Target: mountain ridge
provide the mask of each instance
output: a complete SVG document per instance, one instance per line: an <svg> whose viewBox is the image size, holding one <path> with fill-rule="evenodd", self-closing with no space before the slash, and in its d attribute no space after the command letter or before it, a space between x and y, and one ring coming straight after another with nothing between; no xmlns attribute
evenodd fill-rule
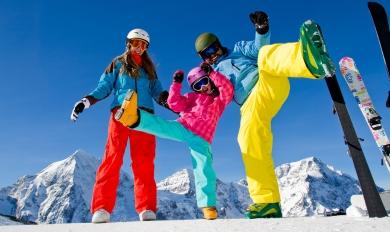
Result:
<svg viewBox="0 0 390 232"><path fill-rule="evenodd" d="M34 175L27 175L20 178L11 186L0 188L0 214L13 216L23 221L30 221L40 223L54 223L89 222L91 218L89 207L96 171L99 161L84 151L78 150L66 159L52 163ZM326 211L337 209L346 209L350 204L350 195L362 193L357 180L312 156L302 160L278 166L275 170L278 180L282 199L281 203L284 217L288 217L322 215ZM161 220L202 218L201 211L196 207L194 176L191 169L181 169L157 183L158 191L158 209L157 216ZM242 218L246 208L251 202L247 189L247 183L245 179L234 182L224 182L217 179L217 207L220 218ZM134 210L133 179L126 172L121 172L121 176L116 204L112 217L112 221L125 221L138 220L138 216Z"/></svg>

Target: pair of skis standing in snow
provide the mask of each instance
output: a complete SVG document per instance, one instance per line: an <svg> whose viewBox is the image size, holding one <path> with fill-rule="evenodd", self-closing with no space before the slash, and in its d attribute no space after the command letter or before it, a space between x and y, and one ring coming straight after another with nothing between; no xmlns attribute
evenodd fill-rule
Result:
<svg viewBox="0 0 390 232"><path fill-rule="evenodd" d="M193 92L181 95L181 84L184 78L182 70L175 72L169 92L163 91L147 51L150 41L149 35L143 30L137 29L130 31L127 37L127 48L125 53L114 59L101 77L97 88L91 93L75 104L71 117L74 121L84 109L108 96L114 91L114 99L109 126L109 133L104 158L97 172L91 206L92 222L108 222L115 204L116 192L123 155L128 140L130 137L133 174L134 172L136 210L140 216L140 220L156 220L156 188L154 177L155 136L186 142L190 147L195 179L197 203L206 219L217 219L216 200L216 178L212 165L211 144L217 122L227 104L234 98L235 102L240 105L241 119L238 139L244 163L250 196L253 202L246 211L247 218L281 217L280 196L272 156L272 139L271 121L288 97L290 87L288 77L301 77L313 79L320 79L335 74L335 68L327 52L319 26L311 20L307 21L300 27L300 37L299 42L269 45L269 27L268 16L263 12L255 12L249 15L256 29L255 39L251 41L241 41L235 44L233 49L224 48L215 34L207 33L200 34L195 43L196 50L204 62L189 72L187 79ZM162 105L180 114L178 121L168 121L154 115L152 98Z"/></svg>
<svg viewBox="0 0 390 232"><path fill-rule="evenodd" d="M381 151L383 155L383 161L390 173L390 142L386 134L381 121L382 117L376 111L369 95L360 73L356 66L355 61L349 57L344 57L339 62L341 73L345 80L349 88L357 102L378 147ZM370 11L381 47L384 60L390 79L390 34L388 21L386 12L383 6L376 2L368 2L368 7ZM390 107L390 92L385 106Z"/></svg>

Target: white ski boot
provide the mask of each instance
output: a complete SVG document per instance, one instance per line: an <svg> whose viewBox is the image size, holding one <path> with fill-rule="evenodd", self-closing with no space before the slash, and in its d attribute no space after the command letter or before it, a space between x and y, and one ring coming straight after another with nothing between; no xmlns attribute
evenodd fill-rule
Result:
<svg viewBox="0 0 390 232"><path fill-rule="evenodd" d="M104 209L100 209L96 211L95 211L92 217L92 218L91 222L94 223L106 223L110 222L110 213L108 212Z"/></svg>
<svg viewBox="0 0 390 232"><path fill-rule="evenodd" d="M156 216L155 212L154 212L151 210L146 210L142 211L139 215L140 221L149 221L156 220Z"/></svg>

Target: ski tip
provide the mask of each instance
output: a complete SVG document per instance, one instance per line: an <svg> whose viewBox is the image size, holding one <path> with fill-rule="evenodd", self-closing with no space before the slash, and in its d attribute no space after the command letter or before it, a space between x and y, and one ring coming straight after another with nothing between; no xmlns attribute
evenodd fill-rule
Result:
<svg viewBox="0 0 390 232"><path fill-rule="evenodd" d="M368 2L368 6L369 10L371 13L372 14L381 14L385 16L386 18L386 12L384 6L377 2Z"/></svg>
<svg viewBox="0 0 390 232"><path fill-rule="evenodd" d="M369 8L379 8L377 7L382 8L384 7L380 4L381 3L376 2L369 1L368 3L367 3Z"/></svg>
<svg viewBox="0 0 390 232"><path fill-rule="evenodd" d="M341 66L346 63L350 63L353 62L354 64L354 60L350 57L346 56L344 57L342 57L339 62L340 67Z"/></svg>
<svg viewBox="0 0 390 232"><path fill-rule="evenodd" d="M345 56L341 58L340 61L340 62L346 60L353 60L351 57Z"/></svg>
<svg viewBox="0 0 390 232"><path fill-rule="evenodd" d="M356 72L360 72L357 69L355 62L353 59L354 58L348 57L347 56L342 58L341 58L339 62L340 71L343 76L347 75L347 73L351 71Z"/></svg>

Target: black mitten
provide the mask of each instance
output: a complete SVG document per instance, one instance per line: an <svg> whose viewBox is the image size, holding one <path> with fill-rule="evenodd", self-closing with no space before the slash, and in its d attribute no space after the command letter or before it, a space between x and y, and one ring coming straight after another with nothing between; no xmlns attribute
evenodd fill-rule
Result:
<svg viewBox="0 0 390 232"><path fill-rule="evenodd" d="M200 67L207 75L211 73L210 72L214 69L212 69L211 65L206 62L202 62L200 66Z"/></svg>
<svg viewBox="0 0 390 232"><path fill-rule="evenodd" d="M158 104L159 104L167 108L168 108L168 105L167 100L169 95L168 91L164 90L166 91L162 91L159 96L158 100Z"/></svg>
<svg viewBox="0 0 390 232"><path fill-rule="evenodd" d="M182 83L182 82L184 78L184 72L182 70L178 70L173 74L173 78L174 82L181 83Z"/></svg>
<svg viewBox="0 0 390 232"><path fill-rule="evenodd" d="M249 17L251 21L255 26L256 30L259 34L266 34L269 30L269 20L268 15L264 12L260 11L256 11L252 13L250 13Z"/></svg>

